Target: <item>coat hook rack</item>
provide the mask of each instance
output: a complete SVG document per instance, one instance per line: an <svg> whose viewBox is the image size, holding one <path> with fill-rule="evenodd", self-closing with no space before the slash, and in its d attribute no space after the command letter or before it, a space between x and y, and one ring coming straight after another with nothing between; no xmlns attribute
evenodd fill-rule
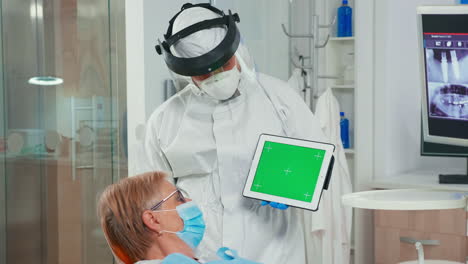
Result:
<svg viewBox="0 0 468 264"><path fill-rule="evenodd" d="M326 46L328 43L330 38L330 34L328 34L326 39L324 43L324 44L319 45L315 45L315 48L322 48L326 47Z"/></svg>
<svg viewBox="0 0 468 264"><path fill-rule="evenodd" d="M308 34L294 34L288 31L285 25L281 23L282 30L286 36L292 39L299 38L304 38L313 40L309 42L309 47L311 63L308 65L304 65L305 56L301 55L295 46L295 55L299 57L300 65L296 62L294 58L296 56L291 56L290 62L294 67L298 68L307 73L305 70L309 70L311 74L303 74L303 78L309 78L310 82L310 106L313 110L315 100L317 97L319 92L318 85L318 79L322 79L339 78L335 76L318 75L318 66L319 62L318 57L319 49L325 48L329 42L330 38L330 30L336 22L336 15L333 19L329 24L319 24L319 17L316 15L312 15L313 21L311 25L312 27L311 29L312 33ZM319 33L321 28L328 29L328 33L326 39L322 44L318 43Z"/></svg>
<svg viewBox="0 0 468 264"><path fill-rule="evenodd" d="M281 24L283 31L285 35L291 38L312 38L313 40L314 36L313 34L292 34L288 32L284 24Z"/></svg>
<svg viewBox="0 0 468 264"><path fill-rule="evenodd" d="M295 67L301 69L312 69L310 70L314 69L314 66L312 65L299 65L294 61L295 60L291 58L290 60L291 62L294 66Z"/></svg>
<svg viewBox="0 0 468 264"><path fill-rule="evenodd" d="M335 25L337 17L338 16L334 16L334 17L331 23L324 25L320 24L322 25L319 25L319 28L331 28Z"/></svg>

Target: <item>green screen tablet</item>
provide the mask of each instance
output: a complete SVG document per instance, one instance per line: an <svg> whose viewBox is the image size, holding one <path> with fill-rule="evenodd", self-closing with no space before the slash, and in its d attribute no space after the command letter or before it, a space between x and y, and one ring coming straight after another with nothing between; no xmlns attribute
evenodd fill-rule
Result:
<svg viewBox="0 0 468 264"><path fill-rule="evenodd" d="M312 210L316 210L319 202L327 174L334 148L332 144L268 135L261 135L257 147L254 158L244 190L244 195L248 197L277 202Z"/></svg>

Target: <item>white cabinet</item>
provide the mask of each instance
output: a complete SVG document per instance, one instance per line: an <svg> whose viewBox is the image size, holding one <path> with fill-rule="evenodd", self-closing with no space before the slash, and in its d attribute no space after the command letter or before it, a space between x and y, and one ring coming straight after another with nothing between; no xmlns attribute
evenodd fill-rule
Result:
<svg viewBox="0 0 468 264"><path fill-rule="evenodd" d="M345 112L345 116L350 120L350 148L353 149L354 143L354 123L355 109L354 96L356 87L355 82L354 70L355 68L355 44L354 37L337 38L333 37L329 41L325 51L326 55L326 76L333 77L333 78L327 79L325 86L333 89L333 92L340 104L340 111ZM347 151L348 155L354 151Z"/></svg>

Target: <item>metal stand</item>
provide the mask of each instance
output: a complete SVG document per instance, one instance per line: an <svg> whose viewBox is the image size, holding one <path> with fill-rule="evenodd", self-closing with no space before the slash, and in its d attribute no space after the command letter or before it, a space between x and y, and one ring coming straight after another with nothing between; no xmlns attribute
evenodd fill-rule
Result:
<svg viewBox="0 0 468 264"><path fill-rule="evenodd" d="M442 184L468 184L468 157L467 160L467 173L465 174L440 174L439 177L439 183Z"/></svg>
<svg viewBox="0 0 468 264"><path fill-rule="evenodd" d="M315 100L319 97L318 79L338 79L338 76L334 76L318 75L318 67L319 61L318 50L326 47L330 38L330 33L327 34L326 40L322 43L318 43L319 29L323 28L330 29L335 24L336 20L336 15L330 24L324 25L319 25L319 16L315 15L312 15L313 20L312 24L313 28L312 30L313 34L292 34L286 30L285 24L281 24L284 34L291 39L296 38L304 38L311 39L310 56L305 56L301 54L295 49L296 55L301 62L300 64L296 63L295 59L291 58L291 63L297 68L301 69L305 74L303 74L304 79L304 83L310 83L310 86L305 86L305 89L310 89L310 108L313 109ZM304 59L311 59L311 63L308 65L304 65ZM306 79L309 78L310 82Z"/></svg>

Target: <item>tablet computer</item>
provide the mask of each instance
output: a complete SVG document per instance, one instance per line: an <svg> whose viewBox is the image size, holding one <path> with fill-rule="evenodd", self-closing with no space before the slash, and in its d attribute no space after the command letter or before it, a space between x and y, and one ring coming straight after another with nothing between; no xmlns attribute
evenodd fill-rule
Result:
<svg viewBox="0 0 468 264"><path fill-rule="evenodd" d="M259 139L247 180L242 194L246 197L281 203L291 206L310 210L314 211L318 210L319 203L323 189L327 189L334 161L333 154L335 147L333 144L262 134Z"/></svg>

